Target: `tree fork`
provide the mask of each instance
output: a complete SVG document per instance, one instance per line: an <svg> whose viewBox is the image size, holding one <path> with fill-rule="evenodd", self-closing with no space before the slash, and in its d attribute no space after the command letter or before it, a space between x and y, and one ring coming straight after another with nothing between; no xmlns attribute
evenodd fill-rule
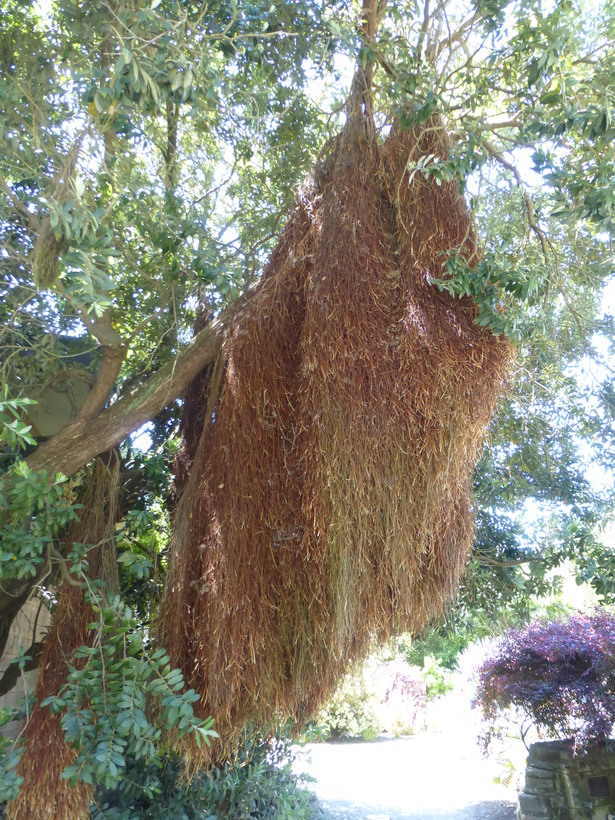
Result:
<svg viewBox="0 0 615 820"><path fill-rule="evenodd" d="M228 320L243 303L244 299L239 299L220 317L203 329L177 357L151 376L131 393L121 398L93 419L77 418L68 424L55 436L39 446L26 461L31 469L62 473L70 477L96 456L120 444L126 437L155 416L166 406L177 399L203 368L215 360L220 350Z"/></svg>

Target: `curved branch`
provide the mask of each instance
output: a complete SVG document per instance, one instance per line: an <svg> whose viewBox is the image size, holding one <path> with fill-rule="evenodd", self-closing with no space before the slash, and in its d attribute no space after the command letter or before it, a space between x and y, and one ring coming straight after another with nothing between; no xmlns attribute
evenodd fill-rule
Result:
<svg viewBox="0 0 615 820"><path fill-rule="evenodd" d="M549 266L551 261L549 252L551 249L549 241L545 233L536 222L534 206L531 198L526 188L520 173L516 165L505 158L502 153L495 148L490 142L484 140L483 144L489 154L505 168L512 173L519 188L521 190L527 214L528 222L530 228L539 239L546 264Z"/></svg>
<svg viewBox="0 0 615 820"><path fill-rule="evenodd" d="M77 415L77 419L81 421L87 421L97 415L105 405L116 381L126 354L126 348L123 346L119 348L103 346L103 362L96 382L87 396Z"/></svg>
<svg viewBox="0 0 615 820"><path fill-rule="evenodd" d="M123 441L128 435L153 418L166 406L178 398L190 383L203 368L214 361L219 353L228 323L245 301L244 297L232 305L224 314L197 334L186 348L172 361L151 376L133 391L119 400L94 418L86 419L79 417L65 426L58 434L38 447L26 461L31 469L63 473L69 477L99 454L113 448Z"/></svg>

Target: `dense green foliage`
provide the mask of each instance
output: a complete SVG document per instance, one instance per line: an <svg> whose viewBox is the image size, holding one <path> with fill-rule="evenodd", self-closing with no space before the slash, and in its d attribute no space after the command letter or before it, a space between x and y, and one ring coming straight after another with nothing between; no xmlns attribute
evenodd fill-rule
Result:
<svg viewBox="0 0 615 820"><path fill-rule="evenodd" d="M317 719L316 733L325 739L342 740L359 738L366 741L375 739L380 730L380 724L374 708L375 694L362 670L357 670L348 674L334 695L323 708Z"/></svg>
<svg viewBox="0 0 615 820"><path fill-rule="evenodd" d="M62 715L62 725L67 741L73 744L79 753L75 763L64 771L64 776L74 783L80 779L87 783L98 782L107 789L118 788L126 778L127 760L147 763L157 761L158 747L163 731L175 730L180 738L194 731L199 746L215 735L211 720L201 721L195 718L192 705L200 696L192 690L185 691L181 671L171 668L164 650L148 651L131 611L116 597L109 606L101 607L94 599L92 612L101 620L91 623L90 628L101 634L102 645L82 646L74 654L74 666L56 696L49 697L43 704ZM153 777L139 786L151 797L159 786L157 779ZM158 700L160 713L157 721L151 721L151 710L147 704L147 697Z"/></svg>
<svg viewBox="0 0 615 820"><path fill-rule="evenodd" d="M256 282L298 185L340 123L352 60L372 61L377 68L374 96L378 122L425 123L437 111L451 132L451 154L446 163L423 157L412 173L443 179L458 178L476 216L486 252L471 272L452 248L434 285L474 297L483 323L517 340L520 359L475 480L477 535L474 559L451 624L455 627L508 610L525 618L531 594L549 589L548 570L570 556L605 599L615 596L613 556L601 545L599 527L612 514L613 394L609 364L614 318L601 307L603 287L613 272L609 244L613 229L615 9L611 3L484 0L463 3L390 1L371 52L359 36L360 3L298 0L242 0L82 3L62 0L46 3L0 1L0 577L6 594L0 603L0 634L15 616L13 604L38 587L55 603L62 573L86 587L99 618L92 628L102 652L81 649L66 686L51 702L81 757L68 775L112 791L125 768L140 772L144 800L175 778L162 730L208 732L211 726L193 721L191 694L151 641L167 562L182 386L169 391L140 438L131 437L144 418L112 440L101 437L100 452L120 444L121 478L115 543L120 571L120 598L111 598L88 577L87 549L65 544L66 527L80 512L81 473L62 475L56 459L39 472L36 460L48 445L80 453L88 425L105 415L105 434L114 432L122 405L134 409L146 399L148 380L173 367L192 335L197 308L205 322ZM588 478L589 463L601 466L602 488ZM92 384L83 419L74 417ZM60 436L62 426L75 433L67 446ZM145 693L158 699L158 712L145 702Z"/></svg>
<svg viewBox="0 0 615 820"><path fill-rule="evenodd" d="M246 738L240 757L233 765L199 774L188 781L182 777L182 770L178 756L173 752L162 760L162 769L133 762L128 766L126 778L113 790L99 789L93 809L93 819L130 820L135 817L168 820L208 817L232 820L249 820L254 817L275 820L291 817L300 819L314 817L317 811L308 793L299 785L297 777L291 771L293 756L288 741L282 738ZM156 794L146 795L134 785L150 782L155 778L160 786Z"/></svg>

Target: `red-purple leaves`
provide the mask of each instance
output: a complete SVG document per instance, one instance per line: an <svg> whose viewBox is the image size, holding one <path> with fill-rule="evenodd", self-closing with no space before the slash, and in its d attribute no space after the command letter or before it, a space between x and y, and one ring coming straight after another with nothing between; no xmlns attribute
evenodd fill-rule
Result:
<svg viewBox="0 0 615 820"><path fill-rule="evenodd" d="M571 738L577 748L606 741L615 723L615 616L602 610L590 615L574 615L563 621L535 622L520 630L510 630L503 638L492 657L485 661L479 671L477 702L488 721L494 722L500 712L510 707L516 707L546 735L557 738Z"/></svg>

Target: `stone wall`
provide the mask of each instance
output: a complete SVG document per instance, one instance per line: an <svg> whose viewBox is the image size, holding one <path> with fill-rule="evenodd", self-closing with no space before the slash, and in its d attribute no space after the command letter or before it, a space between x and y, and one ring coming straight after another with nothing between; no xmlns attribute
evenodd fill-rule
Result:
<svg viewBox="0 0 615 820"><path fill-rule="evenodd" d="M532 743L527 760L524 790L520 793L517 820L606 820L615 819L615 751L597 749L583 755L574 755L569 743L562 741Z"/></svg>

